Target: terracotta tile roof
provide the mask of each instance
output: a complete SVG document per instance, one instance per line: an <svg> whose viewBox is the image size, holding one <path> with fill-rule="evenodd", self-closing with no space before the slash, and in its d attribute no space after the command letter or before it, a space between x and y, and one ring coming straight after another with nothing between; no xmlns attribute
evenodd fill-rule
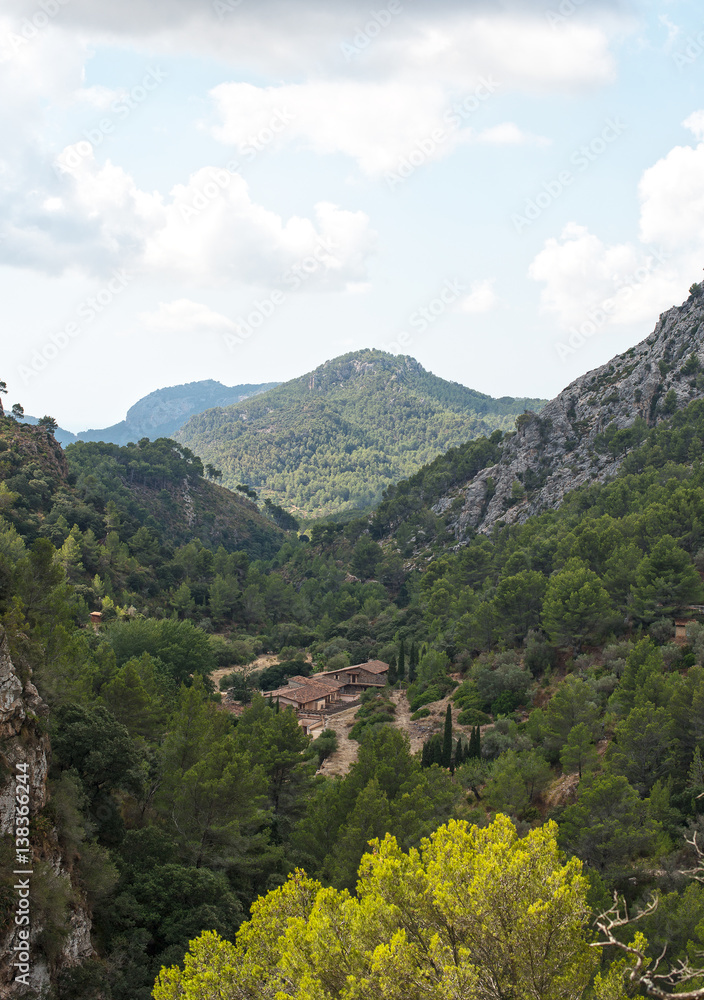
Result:
<svg viewBox="0 0 704 1000"><path fill-rule="evenodd" d="M326 671L315 676L317 677L327 677L331 675L345 675L354 672L364 671L370 674L375 674L380 675L388 671L389 665L379 660L374 660L364 663L345 667L330 671Z"/></svg>
<svg viewBox="0 0 704 1000"><path fill-rule="evenodd" d="M355 665L355 668L362 669L370 673L380 674L388 671L389 665L379 660L372 660L365 663ZM352 667L347 669L353 669Z"/></svg>
<svg viewBox="0 0 704 1000"><path fill-rule="evenodd" d="M331 691L338 689L344 682L336 680L331 677L326 677L322 674L316 674L311 677L295 676L288 679L288 685L292 687L297 687L307 685L324 684L328 686Z"/></svg>
<svg viewBox="0 0 704 1000"><path fill-rule="evenodd" d="M287 687L281 688L275 691L265 693L273 698L283 698L304 705L317 700L322 699L332 694L335 689L331 689L328 685L312 683L293 688Z"/></svg>

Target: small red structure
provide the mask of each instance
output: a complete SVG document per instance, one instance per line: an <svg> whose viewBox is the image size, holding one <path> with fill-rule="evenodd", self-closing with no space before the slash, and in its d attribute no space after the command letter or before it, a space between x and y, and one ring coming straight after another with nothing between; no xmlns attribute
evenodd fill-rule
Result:
<svg viewBox="0 0 704 1000"><path fill-rule="evenodd" d="M102 612L96 611L90 613L90 619L94 629L97 631L102 623Z"/></svg>

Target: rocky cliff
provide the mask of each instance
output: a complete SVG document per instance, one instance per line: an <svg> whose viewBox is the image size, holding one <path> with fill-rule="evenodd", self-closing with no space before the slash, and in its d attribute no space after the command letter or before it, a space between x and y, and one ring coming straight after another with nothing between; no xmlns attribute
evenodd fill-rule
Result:
<svg viewBox="0 0 704 1000"><path fill-rule="evenodd" d="M436 514L448 514L449 526L460 544L473 529L486 534L496 522L521 523L531 515L559 506L567 493L584 484L604 481L616 473L628 452L640 442L647 428L704 393L704 288L696 285L685 303L662 314L652 334L635 347L575 380L537 414L528 412L517 419L517 432L504 438L500 461L443 497L432 507Z"/></svg>
<svg viewBox="0 0 704 1000"><path fill-rule="evenodd" d="M0 835L3 847L2 898L2 923L0 927L0 996L3 1000L28 995L25 987L15 980L13 945L20 944L15 919L19 898L15 885L23 877L11 875L15 868L20 869L15 851L16 774L26 774L30 816L31 855L28 859L33 873L29 878L30 985L37 996L49 985L51 973L82 962L92 954L90 917L81 889L75 885L60 847L57 832L44 812L47 805L47 780L50 757L50 746L46 728L48 710L31 680L29 668L18 669L13 662L5 631L0 627ZM59 899L64 905L61 940L48 956L46 946L48 908Z"/></svg>

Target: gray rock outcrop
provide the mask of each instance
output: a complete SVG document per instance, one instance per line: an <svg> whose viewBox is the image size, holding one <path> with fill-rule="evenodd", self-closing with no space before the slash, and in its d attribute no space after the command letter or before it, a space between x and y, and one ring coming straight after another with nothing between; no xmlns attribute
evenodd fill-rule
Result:
<svg viewBox="0 0 704 1000"><path fill-rule="evenodd" d="M521 523L534 514L559 506L569 492L586 483L604 482L618 471L627 453L640 442L642 430L704 395L704 295L699 289L683 304L662 314L652 334L637 346L575 380L537 414L528 412L517 419L517 432L503 439L501 460L444 497L432 508L438 514L448 514L450 527L460 545L472 531L488 533L497 522Z"/></svg>

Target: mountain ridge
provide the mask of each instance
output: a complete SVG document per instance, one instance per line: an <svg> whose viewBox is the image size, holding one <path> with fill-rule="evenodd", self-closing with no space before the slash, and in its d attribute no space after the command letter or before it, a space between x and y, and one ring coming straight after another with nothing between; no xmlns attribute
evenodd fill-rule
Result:
<svg viewBox="0 0 704 1000"><path fill-rule="evenodd" d="M236 385L229 387L215 380L207 379L156 389L141 398L128 409L125 419L106 428L90 429L75 433L58 426L55 432L56 440L64 447L78 441L102 442L125 445L145 437L155 440L161 437L172 437L190 416L216 406L224 406L236 403L277 386L278 382ZM21 418L24 423L34 424L38 422L36 417L26 415Z"/></svg>
<svg viewBox="0 0 704 1000"><path fill-rule="evenodd" d="M365 507L379 499L384 487L412 472L449 448L499 427L507 430L526 406L540 407L544 401L534 398L491 397L429 373L415 359L368 348L332 359L310 371L242 404L206 411L189 419L175 437L223 473L223 484L233 486L243 482L296 512L312 518Z"/></svg>
<svg viewBox="0 0 704 1000"><path fill-rule="evenodd" d="M574 380L541 410L540 414L528 412L517 419L517 432L500 442L500 459L437 500L431 508L435 514L448 516L447 525L460 544L474 531L488 533L496 523L522 523L530 516L558 506L570 492L587 483L605 482L617 472L629 451L640 443L651 426L704 394L704 287L693 284L688 300L662 313L653 331L637 345Z"/></svg>

